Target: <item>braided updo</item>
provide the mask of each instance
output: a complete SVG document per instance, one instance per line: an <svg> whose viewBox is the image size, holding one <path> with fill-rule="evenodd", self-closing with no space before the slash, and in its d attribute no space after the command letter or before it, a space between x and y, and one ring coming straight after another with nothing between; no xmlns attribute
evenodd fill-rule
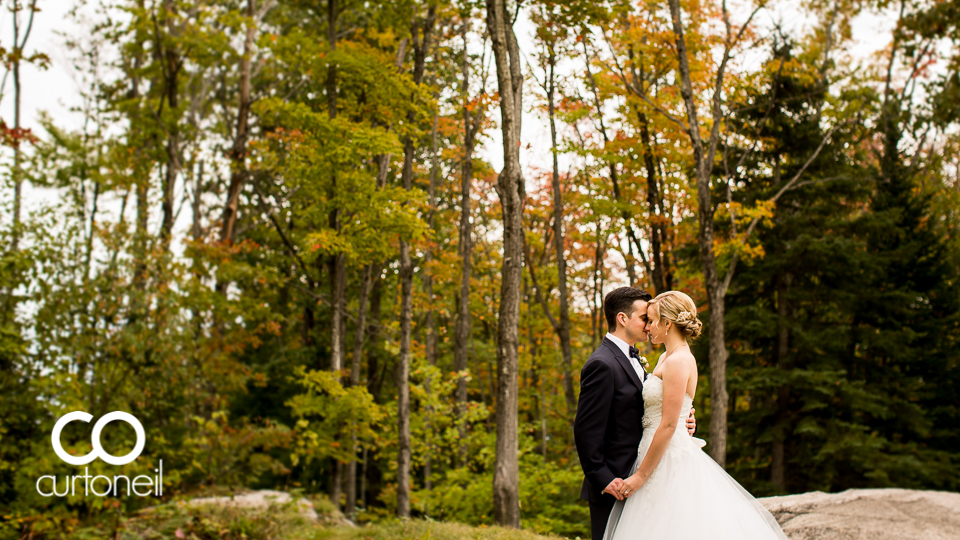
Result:
<svg viewBox="0 0 960 540"><path fill-rule="evenodd" d="M691 298L685 293L678 291L667 291L654 298L652 302L656 304L661 322L670 321L679 329L688 340L693 340L700 336L702 329L702 323L697 316L697 307Z"/></svg>

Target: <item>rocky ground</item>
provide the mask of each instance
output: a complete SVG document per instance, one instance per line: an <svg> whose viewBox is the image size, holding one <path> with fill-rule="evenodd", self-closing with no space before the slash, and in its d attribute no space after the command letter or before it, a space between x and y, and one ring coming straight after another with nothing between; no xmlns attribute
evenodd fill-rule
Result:
<svg viewBox="0 0 960 540"><path fill-rule="evenodd" d="M271 490L257 490L230 496L196 498L191 500L186 504L199 506L206 505L216 505L226 507L260 509L265 509L273 504L289 504L293 499L289 493ZM296 505L299 512L303 517L311 521L318 521L318 515L312 503L306 499L297 499Z"/></svg>
<svg viewBox="0 0 960 540"><path fill-rule="evenodd" d="M834 494L817 492L759 499L777 519L791 540L910 540L916 539L933 540L960 540L960 493L895 489L866 489L862 490L850 490Z"/></svg>

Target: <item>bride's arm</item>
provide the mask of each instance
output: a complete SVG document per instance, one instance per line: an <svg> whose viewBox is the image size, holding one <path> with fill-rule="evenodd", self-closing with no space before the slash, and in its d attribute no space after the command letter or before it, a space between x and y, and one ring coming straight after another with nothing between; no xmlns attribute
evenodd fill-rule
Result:
<svg viewBox="0 0 960 540"><path fill-rule="evenodd" d="M622 488L627 490L626 495L631 494L644 484L660 461L676 430L683 404L687 384L690 374L690 368L686 358L670 358L662 370L663 392L662 417L661 422L654 435L650 446L635 474L625 481Z"/></svg>

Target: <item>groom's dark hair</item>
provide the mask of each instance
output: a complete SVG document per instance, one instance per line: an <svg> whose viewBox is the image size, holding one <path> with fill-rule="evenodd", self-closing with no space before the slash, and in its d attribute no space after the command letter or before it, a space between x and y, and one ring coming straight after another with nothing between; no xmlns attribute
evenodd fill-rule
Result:
<svg viewBox="0 0 960 540"><path fill-rule="evenodd" d="M617 329L617 314L624 313L629 317L635 309L635 303L637 300L650 301L653 295L642 289L634 287L620 287L608 293L604 299L604 312L608 325L608 331L612 333Z"/></svg>

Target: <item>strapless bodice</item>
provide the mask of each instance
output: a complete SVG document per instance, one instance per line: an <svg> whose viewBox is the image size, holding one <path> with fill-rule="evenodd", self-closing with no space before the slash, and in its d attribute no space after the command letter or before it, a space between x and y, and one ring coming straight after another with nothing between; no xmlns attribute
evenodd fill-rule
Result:
<svg viewBox="0 0 960 540"><path fill-rule="evenodd" d="M644 381L642 395L644 402L644 413L642 419L642 425L645 430L656 427L660 424L662 417L663 395L663 381L658 377L652 374ZM685 421L689 414L692 404L692 399L689 395L685 394L679 418L678 428L685 428Z"/></svg>

